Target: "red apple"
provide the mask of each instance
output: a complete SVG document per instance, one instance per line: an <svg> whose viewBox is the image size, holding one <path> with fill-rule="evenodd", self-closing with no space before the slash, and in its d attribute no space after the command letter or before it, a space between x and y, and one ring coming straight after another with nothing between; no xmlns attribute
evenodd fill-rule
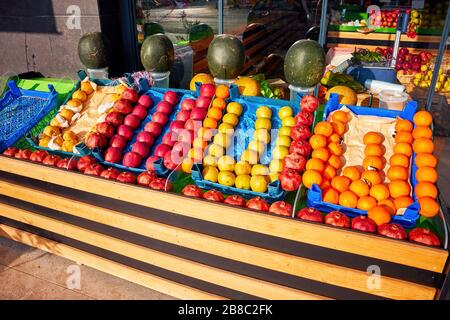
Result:
<svg viewBox="0 0 450 320"><path fill-rule="evenodd" d="M164 144L160 144L155 148L154 152L154 156L158 157L159 158L163 158L166 153L171 151L171 147L168 145Z"/></svg>
<svg viewBox="0 0 450 320"><path fill-rule="evenodd" d="M172 104L172 105L176 105L178 102L178 96L176 92L172 91L167 91L164 95L163 100L168 102Z"/></svg>
<svg viewBox="0 0 450 320"><path fill-rule="evenodd" d="M307 140L310 138L311 134L309 127L304 125L298 124L291 128L291 131L290 136L294 141L299 140Z"/></svg>
<svg viewBox="0 0 450 320"><path fill-rule="evenodd" d="M120 173L121 172L117 169L112 167L110 167L107 169L102 171L100 175L102 177L106 179L115 180L118 176Z"/></svg>
<svg viewBox="0 0 450 320"><path fill-rule="evenodd" d="M124 125L126 125L135 130L140 126L141 119L135 115L131 114L130 114L126 116L124 120Z"/></svg>
<svg viewBox="0 0 450 320"><path fill-rule="evenodd" d="M19 150L18 148L12 147L8 147L7 149L3 151L3 155L10 157L14 157L14 156Z"/></svg>
<svg viewBox="0 0 450 320"><path fill-rule="evenodd" d="M128 152L123 156L122 163L123 165L127 167L133 168L137 167L141 164L142 160L142 158L138 153L132 152Z"/></svg>
<svg viewBox="0 0 450 320"><path fill-rule="evenodd" d="M290 154L295 153L297 153L305 157L308 157L312 150L312 148L309 142L305 140L296 140L292 141L290 146L289 148L289 152Z"/></svg>
<svg viewBox="0 0 450 320"><path fill-rule="evenodd" d="M154 171L146 171L141 173L140 173L137 178L137 184L142 186L146 186L148 187L153 180L157 178L157 177Z"/></svg>
<svg viewBox="0 0 450 320"><path fill-rule="evenodd" d="M167 144L165 145L173 146L175 144L176 140L176 135L172 132L169 131L169 132L164 135L162 139L162 144Z"/></svg>
<svg viewBox="0 0 450 320"><path fill-rule="evenodd" d="M118 112L124 115L128 114L133 111L131 110L133 109L131 104L130 101L129 101L125 99L120 99L116 101L113 106L113 111Z"/></svg>
<svg viewBox="0 0 450 320"><path fill-rule="evenodd" d="M189 143L181 142L177 142L173 147L173 149L165 154L165 159L168 154L170 154L170 158L171 160L175 165L175 166L182 162L185 157L187 154L190 148L190 144ZM175 169L176 168L172 168L171 170ZM168 166L165 167L169 168Z"/></svg>
<svg viewBox="0 0 450 320"><path fill-rule="evenodd" d="M102 149L107 146L107 141L106 136L100 133L94 132L90 132L92 133L89 133L85 140L85 143L88 148L93 149L97 147L97 148Z"/></svg>
<svg viewBox="0 0 450 320"><path fill-rule="evenodd" d="M184 129L184 125L185 123L183 121L175 120L171 122L170 127L170 131L173 132L177 132Z"/></svg>
<svg viewBox="0 0 450 320"><path fill-rule="evenodd" d="M191 131L198 132L198 128L199 130L202 126L202 121L192 119L188 119L185 123L185 124L184 128Z"/></svg>
<svg viewBox="0 0 450 320"><path fill-rule="evenodd" d="M171 182L166 179L162 178L156 178L151 182L149 186L151 189L158 190L167 191L171 191L173 187L172 186Z"/></svg>
<svg viewBox="0 0 450 320"><path fill-rule="evenodd" d="M306 95L308 96L303 96L300 102L300 109L311 113L315 111L318 108L319 104L319 100L315 97L311 95Z"/></svg>
<svg viewBox="0 0 450 320"><path fill-rule="evenodd" d="M155 171L154 164L155 161L160 159L162 157L153 156L151 156L147 158L146 163L146 170L149 171Z"/></svg>
<svg viewBox="0 0 450 320"><path fill-rule="evenodd" d="M198 186L191 184L185 186L182 191L183 195L196 198L203 198L203 193L201 189Z"/></svg>
<svg viewBox="0 0 450 320"><path fill-rule="evenodd" d="M298 219L305 220L309 221L322 223L323 221L323 217L320 211L317 210L313 208L306 208L308 207L300 209L297 213L296 216Z"/></svg>
<svg viewBox="0 0 450 320"><path fill-rule="evenodd" d="M222 202L224 201L224 197L221 192L218 191L214 189L208 191L203 194L203 198L210 201L218 202Z"/></svg>
<svg viewBox="0 0 450 320"><path fill-rule="evenodd" d="M169 170L175 170L177 167L179 163L180 162L176 163L175 160L177 158L172 156L172 152L167 152L164 157L163 160L164 166Z"/></svg>
<svg viewBox="0 0 450 320"><path fill-rule="evenodd" d="M115 148L124 149L127 144L127 140L122 136L117 134L113 136L110 141L110 146Z"/></svg>
<svg viewBox="0 0 450 320"><path fill-rule="evenodd" d="M337 211L332 211L326 215L324 220L326 224L329 224L338 227L349 228L350 226L350 219L345 215Z"/></svg>
<svg viewBox="0 0 450 320"><path fill-rule="evenodd" d="M122 183L135 184L136 182L136 176L133 174L129 172L122 172L117 176L116 180L122 182Z"/></svg>
<svg viewBox="0 0 450 320"><path fill-rule="evenodd" d="M107 122L115 127L117 127L123 123L123 118L122 114L116 111L114 111L107 114L105 120Z"/></svg>
<svg viewBox="0 0 450 320"><path fill-rule="evenodd" d="M195 107L198 108L202 108L207 109L209 106L211 102L211 99L207 97L201 96L196 99Z"/></svg>
<svg viewBox="0 0 450 320"><path fill-rule="evenodd" d="M215 85L207 83L206 84L202 84L200 88L200 96L204 97L211 98L215 95L215 91L216 89Z"/></svg>
<svg viewBox="0 0 450 320"><path fill-rule="evenodd" d="M152 106L153 102L153 101L150 96L146 95L141 95L138 101L139 105L141 105L148 109L149 108Z"/></svg>
<svg viewBox="0 0 450 320"><path fill-rule="evenodd" d="M248 199L246 206L247 208L266 212L270 210L269 204L260 197L255 197L249 200Z"/></svg>
<svg viewBox="0 0 450 320"><path fill-rule="evenodd" d="M47 155L44 159L42 163L45 165L54 166L56 166L59 160L61 160L62 159L58 156L54 155Z"/></svg>
<svg viewBox="0 0 450 320"><path fill-rule="evenodd" d="M305 168L306 162L306 158L300 154L293 152L295 153L291 153L282 160L283 166L283 168L293 169L294 170L303 171Z"/></svg>
<svg viewBox="0 0 450 320"><path fill-rule="evenodd" d="M167 123L168 119L168 118L167 114L160 112L155 112L152 116L152 122L154 122L160 124L162 126L163 126Z"/></svg>
<svg viewBox="0 0 450 320"><path fill-rule="evenodd" d="M194 135L193 131L187 130L188 129L183 129L178 132L177 140L180 142L183 142L188 144L191 145L194 139Z"/></svg>
<svg viewBox="0 0 450 320"><path fill-rule="evenodd" d="M177 113L176 118L176 120L180 120L181 121L186 122L190 117L191 112L187 110L181 110Z"/></svg>
<svg viewBox="0 0 450 320"><path fill-rule="evenodd" d="M29 160L30 160L34 162L42 162L48 154L46 151L42 150L35 150L30 156Z"/></svg>
<svg viewBox="0 0 450 320"><path fill-rule="evenodd" d="M97 123L96 128L96 132L97 132L104 135L106 138L110 138L114 135L115 131L115 127L111 124L105 121L103 122Z"/></svg>
<svg viewBox="0 0 450 320"><path fill-rule="evenodd" d="M136 138L137 143L138 142L142 142L146 144L150 147L153 145L155 139L153 135L151 133L144 131L140 131Z"/></svg>
<svg viewBox="0 0 450 320"><path fill-rule="evenodd" d="M430 246L440 246L440 241L438 237L431 231L427 229L421 228L416 228L412 230L411 230L409 234L409 237L410 241L419 243Z"/></svg>
<svg viewBox="0 0 450 320"><path fill-rule="evenodd" d="M91 164L84 170L84 174L96 176L100 176L100 175L104 170L103 166L99 165L101 164L94 163L92 164Z"/></svg>
<svg viewBox="0 0 450 320"><path fill-rule="evenodd" d="M207 109L206 108L202 108L196 107L191 111L190 117L191 119L198 120L202 120L206 117L207 113Z"/></svg>
<svg viewBox="0 0 450 320"><path fill-rule="evenodd" d="M371 219L366 216L361 215L352 219L351 225L352 229L361 231L366 232L375 233L377 229L377 226L375 222Z"/></svg>
<svg viewBox="0 0 450 320"><path fill-rule="evenodd" d="M121 160L122 156L122 149L113 147L109 147L105 152L104 155L104 159L106 162L117 163Z"/></svg>
<svg viewBox="0 0 450 320"><path fill-rule="evenodd" d="M188 98L186 99L184 99L181 103L181 109L184 110L190 111L194 108L196 103L194 99Z"/></svg>
<svg viewBox="0 0 450 320"><path fill-rule="evenodd" d="M167 115L171 114L173 109L173 105L166 101L162 101L158 103L156 107L156 112L159 112L164 113Z"/></svg>
<svg viewBox="0 0 450 320"><path fill-rule="evenodd" d="M269 208L269 212L279 215L284 216L291 216L293 208L292 205L284 201L277 201L273 203L272 203Z"/></svg>
<svg viewBox="0 0 450 320"><path fill-rule="evenodd" d="M154 136L155 138L159 136L161 134L162 130L162 126L158 123L151 121L146 124L144 128L144 131L148 132Z"/></svg>
<svg viewBox="0 0 450 320"><path fill-rule="evenodd" d="M121 97L123 99L125 99L131 101L132 103L136 103L138 100L138 94L136 90L129 88L127 88L122 92Z"/></svg>
<svg viewBox="0 0 450 320"><path fill-rule="evenodd" d="M133 136L134 136L134 132L132 128L126 125L120 125L117 130L117 134L121 136L126 140L128 141L132 140Z"/></svg>
<svg viewBox="0 0 450 320"><path fill-rule="evenodd" d="M96 161L93 157L87 156L83 156L78 160L77 167L78 171L83 172L84 172L86 168L90 165L94 163L96 163Z"/></svg>
<svg viewBox="0 0 450 320"><path fill-rule="evenodd" d="M136 105L133 109L131 114L137 116L140 120L144 120L146 118L147 114L147 110L144 106L140 105Z"/></svg>
<svg viewBox="0 0 450 320"><path fill-rule="evenodd" d="M146 143L142 142L135 142L132 147L132 152L134 152L138 154L143 158L145 158L149 153L150 149L148 145Z"/></svg>
<svg viewBox="0 0 450 320"><path fill-rule="evenodd" d="M77 164L78 160L75 158L66 158L59 160L56 165L58 168L70 170L74 170L77 168Z"/></svg>
<svg viewBox="0 0 450 320"><path fill-rule="evenodd" d="M246 206L246 202L245 199L238 195L229 195L224 201L224 203L237 206L244 207Z"/></svg>
<svg viewBox="0 0 450 320"><path fill-rule="evenodd" d="M300 186L302 180L299 172L295 170L287 168L286 168L280 173L279 177L281 188L286 191L293 191L297 190Z"/></svg>

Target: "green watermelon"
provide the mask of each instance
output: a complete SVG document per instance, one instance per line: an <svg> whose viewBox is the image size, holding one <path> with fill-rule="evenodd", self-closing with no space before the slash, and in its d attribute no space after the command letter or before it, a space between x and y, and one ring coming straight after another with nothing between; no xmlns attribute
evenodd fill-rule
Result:
<svg viewBox="0 0 450 320"><path fill-rule="evenodd" d="M213 39L209 46L207 55L208 67L211 74L218 79L234 79L239 76L244 65L245 59L244 47L241 41L237 37L230 35L219 35Z"/></svg>
<svg viewBox="0 0 450 320"><path fill-rule="evenodd" d="M170 71L174 61L174 48L172 43L168 37L163 34L155 34L146 38L142 45L140 54L142 63L146 70L152 72L165 72Z"/></svg>
<svg viewBox="0 0 450 320"><path fill-rule="evenodd" d="M158 34L159 33L164 34L165 32L163 26L156 22L148 22L150 23L145 23L143 26L143 30L145 38L146 38L154 34Z"/></svg>
<svg viewBox="0 0 450 320"><path fill-rule="evenodd" d="M213 37L214 35L213 29L208 25L204 23L199 23L201 24L194 25L189 29L188 34L188 41L191 42L198 41L209 37Z"/></svg>
<svg viewBox="0 0 450 320"><path fill-rule="evenodd" d="M108 65L109 43L105 37L101 32L91 32L83 35L80 39L78 45L78 52L79 58L81 62L86 68L91 69L99 69L107 67Z"/></svg>
<svg viewBox="0 0 450 320"><path fill-rule="evenodd" d="M287 82L296 87L304 87L308 88L313 87L318 84L323 74L325 67L325 54L323 49L319 44L319 43L313 40L299 40L290 47L286 55L284 63L284 72Z"/></svg>

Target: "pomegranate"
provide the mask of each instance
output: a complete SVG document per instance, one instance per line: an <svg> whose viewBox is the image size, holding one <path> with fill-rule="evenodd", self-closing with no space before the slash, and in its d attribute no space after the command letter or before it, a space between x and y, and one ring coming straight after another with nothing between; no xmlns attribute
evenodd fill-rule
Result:
<svg viewBox="0 0 450 320"><path fill-rule="evenodd" d="M202 84L200 88L200 96L204 97L211 98L215 95L215 89L216 91L215 85L211 84Z"/></svg>
<svg viewBox="0 0 450 320"><path fill-rule="evenodd" d="M247 208L255 210L264 211L266 212L269 211L269 204L260 197L255 197L247 201L246 206Z"/></svg>
<svg viewBox="0 0 450 320"><path fill-rule="evenodd" d="M412 230L411 230L409 234L409 237L410 241L419 243L430 246L440 246L440 241L438 237L431 231L427 229L421 228L416 228Z"/></svg>
<svg viewBox="0 0 450 320"><path fill-rule="evenodd" d="M153 156L151 156L147 158L145 166L147 171L155 171L154 162L160 159L162 157Z"/></svg>
<svg viewBox="0 0 450 320"><path fill-rule="evenodd" d="M132 152L134 152L138 154L143 158L145 158L149 153L150 149L148 145L146 143L142 142L135 142L132 147Z"/></svg>
<svg viewBox="0 0 450 320"><path fill-rule="evenodd" d="M246 206L246 202L245 199L238 195L229 195L224 201L224 203L237 206L244 207Z"/></svg>
<svg viewBox="0 0 450 320"><path fill-rule="evenodd" d="M305 140L295 140L293 141L292 141L290 146L289 149L289 153L296 153L301 155L305 157L308 157L312 150L312 148L309 142Z"/></svg>
<svg viewBox="0 0 450 320"><path fill-rule="evenodd" d="M192 184L185 186L182 191L183 195L191 197L199 198L203 198L203 193L201 189L197 186Z"/></svg>
<svg viewBox="0 0 450 320"><path fill-rule="evenodd" d="M323 223L323 216L321 212L313 208L310 208L306 207L301 209L297 212L296 216L298 219L310 221L315 222Z"/></svg>
<svg viewBox="0 0 450 320"><path fill-rule="evenodd" d="M22 159L29 160L31 155L33 152L30 150L27 149L24 149L20 150L17 154L16 152L15 157L19 152L20 154L20 158Z"/></svg>
<svg viewBox="0 0 450 320"><path fill-rule="evenodd" d="M284 216L291 216L293 208L292 205L284 201L276 201L270 205L269 212L279 215Z"/></svg>
<svg viewBox="0 0 450 320"><path fill-rule="evenodd" d="M137 143L138 142L141 142L147 144L147 146L151 147L153 144L155 139L153 135L148 132L144 131L140 131L136 138Z"/></svg>
<svg viewBox="0 0 450 320"><path fill-rule="evenodd" d="M362 215L352 219L351 226L352 229L361 231L366 232L375 233L377 230L377 226L375 222L371 219L366 216Z"/></svg>
<svg viewBox="0 0 450 320"><path fill-rule="evenodd" d="M302 171L305 169L306 161L305 157L302 155L298 153L294 152L285 157L282 161L283 165L283 168L286 168L295 170Z"/></svg>
<svg viewBox="0 0 450 320"><path fill-rule="evenodd" d="M162 130L162 126L159 124L155 122L151 121L146 124L144 128L144 131L151 133L154 137L158 137L161 134Z"/></svg>
<svg viewBox="0 0 450 320"><path fill-rule="evenodd" d="M164 94L163 99L163 100L168 102L172 104L172 105L176 105L178 102L178 98L179 100L177 93L173 91L168 91Z"/></svg>
<svg viewBox="0 0 450 320"><path fill-rule="evenodd" d="M296 123L297 124L301 124L309 127L312 125L314 118L313 114L309 112L301 110L295 117Z"/></svg>
<svg viewBox="0 0 450 320"><path fill-rule="evenodd" d="M124 125L126 125L135 130L138 128L139 128L141 120L140 119L140 118L135 115L131 114L130 114L126 116L124 120Z"/></svg>
<svg viewBox="0 0 450 320"><path fill-rule="evenodd" d="M171 147L169 145L163 144L161 144L157 146L154 151L154 155L157 157L162 158L166 155L165 154L171 151Z"/></svg>
<svg viewBox="0 0 450 320"><path fill-rule="evenodd" d="M3 155L10 157L14 157L14 156L19 150L18 148L12 147L8 147L7 149L3 151Z"/></svg>
<svg viewBox="0 0 450 320"><path fill-rule="evenodd" d="M104 160L107 162L114 163L118 163L122 158L122 149L113 147L109 147L104 153Z"/></svg>
<svg viewBox="0 0 450 320"><path fill-rule="evenodd" d="M151 182L149 186L151 189L158 190L167 191L171 191L173 187L172 186L171 182L164 178L156 178Z"/></svg>
<svg viewBox="0 0 450 320"><path fill-rule="evenodd" d="M301 124L298 124L291 128L290 138L291 137L294 141L301 140L307 140L310 138L311 134L310 128L306 126Z"/></svg>
<svg viewBox="0 0 450 320"><path fill-rule="evenodd" d="M295 170L287 168L286 168L280 173L279 177L281 188L286 191L293 191L297 190L300 186L302 179L301 180L301 175Z"/></svg>
<svg viewBox="0 0 450 320"><path fill-rule="evenodd" d="M350 226L350 220L348 217L341 213L337 211L332 211L325 216L324 220L326 224L330 224L330 225L338 227L349 228Z"/></svg>
<svg viewBox="0 0 450 320"><path fill-rule="evenodd" d="M94 163L92 164L91 164L84 170L84 174L96 176L100 176L100 175L104 170L103 166L99 165L101 164Z"/></svg>
<svg viewBox="0 0 450 320"><path fill-rule="evenodd" d="M168 118L167 114L160 112L155 112L152 116L152 122L154 122L160 124L162 126L163 126L168 122Z"/></svg>
<svg viewBox="0 0 450 320"><path fill-rule="evenodd" d="M126 125L120 125L117 130L117 134L121 136L126 140L129 141L133 138L134 134L134 132L132 128Z"/></svg>
<svg viewBox="0 0 450 320"><path fill-rule="evenodd" d="M387 223L380 225L378 228L378 234L391 238L397 239L404 240L407 238L407 234L403 227L397 224L393 223Z"/></svg>
<svg viewBox="0 0 450 320"><path fill-rule="evenodd" d="M116 179L120 173L121 172L117 169L112 167L110 167L107 169L102 171L100 175L102 177L106 179L115 180L117 180Z"/></svg>
<svg viewBox="0 0 450 320"><path fill-rule="evenodd" d="M177 113L176 118L176 120L180 120L181 121L186 122L190 117L191 112L187 110L181 110Z"/></svg>
<svg viewBox="0 0 450 320"><path fill-rule="evenodd" d="M133 168L137 167L141 164L142 160L142 158L138 153L132 152L128 152L123 156L122 163L123 165L127 167Z"/></svg>
<svg viewBox="0 0 450 320"><path fill-rule="evenodd" d="M153 180L157 178L157 177L154 171L146 171L141 173L140 173L137 178L137 184L142 186L146 186L148 187Z"/></svg>
<svg viewBox="0 0 450 320"><path fill-rule="evenodd" d="M78 171L83 172L84 172L86 168L90 165L94 163L96 163L96 161L93 157L87 156L83 156L78 160L77 167Z"/></svg>
<svg viewBox="0 0 450 320"><path fill-rule="evenodd" d="M173 105L168 102L164 101L159 102L156 107L156 112L158 112L163 113L167 115L171 114L173 109Z"/></svg>
<svg viewBox="0 0 450 320"><path fill-rule="evenodd" d="M110 140L110 146L116 148L123 150L126 146L127 145L127 141L123 136L116 134L118 135L114 135Z"/></svg>
<svg viewBox="0 0 450 320"><path fill-rule="evenodd" d="M42 162L44 159L48 154L46 151L42 150L36 150L31 154L29 159L34 162Z"/></svg>
<svg viewBox="0 0 450 320"><path fill-rule="evenodd" d="M190 98L186 98L188 99L184 99L181 103L181 109L184 110L191 111L195 106L195 100Z"/></svg>
<svg viewBox="0 0 450 320"><path fill-rule="evenodd" d="M315 97L311 95L306 95L308 96L303 96L300 102L300 107L302 111L306 111L311 113L315 111L318 107L319 105L319 100Z"/></svg>
<svg viewBox="0 0 450 320"><path fill-rule="evenodd" d="M196 99L195 107L198 108L200 108L207 109L209 106L211 102L211 98L206 97L202 96L201 96Z"/></svg>
<svg viewBox="0 0 450 320"><path fill-rule="evenodd" d="M224 201L224 197L221 192L218 191L214 189L211 189L203 194L203 198L210 201L218 202L222 202Z"/></svg>
<svg viewBox="0 0 450 320"><path fill-rule="evenodd" d="M75 170L77 168L77 164L78 160L75 158L65 158L60 160L59 160L56 165L56 167L63 169L71 170Z"/></svg>
<svg viewBox="0 0 450 320"><path fill-rule="evenodd" d="M106 147L107 145L107 140L106 136L100 133L94 132L90 132L92 133L89 133L85 140L85 143L88 148L92 149L97 148L102 149Z"/></svg>
<svg viewBox="0 0 450 320"><path fill-rule="evenodd" d="M54 166L56 166L59 160L61 160L62 159L58 156L54 155L47 155L44 159L42 163L45 165Z"/></svg>
<svg viewBox="0 0 450 320"><path fill-rule="evenodd" d="M122 114L116 111L115 111L108 113L105 118L105 121L115 127L117 127L123 123L123 118Z"/></svg>
<svg viewBox="0 0 450 320"><path fill-rule="evenodd" d="M147 110L144 106L140 105L136 105L133 109L131 114L137 116L140 120L144 120L146 118L147 114Z"/></svg>
<svg viewBox="0 0 450 320"><path fill-rule="evenodd" d="M184 129L184 125L185 123L183 121L175 120L171 122L170 127L170 131L175 132L179 131Z"/></svg>
<svg viewBox="0 0 450 320"><path fill-rule="evenodd" d="M202 120L206 117L207 113L207 108L203 108L195 107L191 112L190 117L191 119L196 120Z"/></svg>
<svg viewBox="0 0 450 320"><path fill-rule="evenodd" d="M138 104L143 106L148 109L149 108L152 106L153 102L153 101L150 96L146 95L141 95L138 101Z"/></svg>
<svg viewBox="0 0 450 320"><path fill-rule="evenodd" d="M132 113L132 107L131 102L125 99L120 99L116 101L113 106L113 111L118 112L124 115L129 114L131 111Z"/></svg>
<svg viewBox="0 0 450 320"><path fill-rule="evenodd" d="M136 90L129 88L127 88L122 92L121 97L123 99L129 100L130 102L135 103L138 101L138 94Z"/></svg>
<svg viewBox="0 0 450 320"><path fill-rule="evenodd" d="M121 182L124 183L131 184L135 184L136 182L136 176L133 174L129 172L122 172L117 176L116 180Z"/></svg>
<svg viewBox="0 0 450 320"><path fill-rule="evenodd" d="M115 131L115 129L113 125L105 121L103 122L101 122L96 125L96 129L97 133L103 134L106 138L110 138L114 135Z"/></svg>

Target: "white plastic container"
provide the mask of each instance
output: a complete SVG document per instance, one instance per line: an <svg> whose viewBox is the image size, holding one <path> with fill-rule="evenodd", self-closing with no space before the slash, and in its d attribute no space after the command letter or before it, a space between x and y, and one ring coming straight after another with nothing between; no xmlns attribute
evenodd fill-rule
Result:
<svg viewBox="0 0 450 320"><path fill-rule="evenodd" d="M379 94L381 91L385 90L389 90L399 92L404 92L406 88L405 87L404 85L397 84L383 81L368 79L367 79L364 84L364 85L371 93L375 94Z"/></svg>
<svg viewBox="0 0 450 320"><path fill-rule="evenodd" d="M385 109L402 111L404 108L409 98L409 95L403 92L400 92L392 90L384 90L379 93L379 107Z"/></svg>
<svg viewBox="0 0 450 320"><path fill-rule="evenodd" d="M292 85L289 85L290 93L290 99L291 103L297 103L301 102L299 100L300 98L306 95L313 95L315 87L296 87Z"/></svg>
<svg viewBox="0 0 450 320"><path fill-rule="evenodd" d="M88 77L94 79L108 79L109 75L108 71L108 67L100 69L86 69Z"/></svg>
<svg viewBox="0 0 450 320"><path fill-rule="evenodd" d="M160 73L154 72L150 72L151 75L154 83L154 87L167 88L169 87L169 81L170 71L166 72L162 72Z"/></svg>

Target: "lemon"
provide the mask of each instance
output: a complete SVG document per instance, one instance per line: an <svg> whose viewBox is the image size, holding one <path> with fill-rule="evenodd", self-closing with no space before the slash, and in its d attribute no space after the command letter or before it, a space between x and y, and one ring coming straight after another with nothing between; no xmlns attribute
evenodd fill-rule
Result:
<svg viewBox="0 0 450 320"><path fill-rule="evenodd" d="M275 144L281 146L289 147L291 143L291 140L289 136L286 136L280 135L276 140Z"/></svg>
<svg viewBox="0 0 450 320"><path fill-rule="evenodd" d="M269 165L269 170L272 174L273 173L281 172L283 168L282 161L283 160L277 159L272 159Z"/></svg>
<svg viewBox="0 0 450 320"><path fill-rule="evenodd" d="M235 180L235 184L236 188L248 190L251 188L250 183L251 178L250 175L242 174L244 175L238 175Z"/></svg>
<svg viewBox="0 0 450 320"><path fill-rule="evenodd" d="M292 127L295 126L296 122L294 117L290 116L291 117L287 117L283 119L282 120L282 126Z"/></svg>
<svg viewBox="0 0 450 320"><path fill-rule="evenodd" d="M234 132L234 126L233 126L228 123L221 123L218 128L218 130L221 134L222 133L232 136Z"/></svg>
<svg viewBox="0 0 450 320"><path fill-rule="evenodd" d="M244 161L249 163L250 164L257 164L259 159L259 155L256 151L252 150L246 150L242 153L241 157L241 161Z"/></svg>
<svg viewBox="0 0 450 320"><path fill-rule="evenodd" d="M234 172L235 170L236 175L249 175L251 172L252 167L251 166L248 162L240 161L235 164Z"/></svg>
<svg viewBox="0 0 450 320"><path fill-rule="evenodd" d="M217 168L215 167L207 166L203 168L202 174L204 179L213 182L217 182L219 173Z"/></svg>
<svg viewBox="0 0 450 320"><path fill-rule="evenodd" d="M207 155L203 160L203 164L204 166L208 166L217 167L218 163L217 158L211 155Z"/></svg>
<svg viewBox="0 0 450 320"><path fill-rule="evenodd" d="M220 171L234 171L235 163L235 162L234 158L228 155L227 155L220 157L218 161L218 167Z"/></svg>
<svg viewBox="0 0 450 320"><path fill-rule="evenodd" d="M237 116L239 116L242 114L243 108L241 104L236 102L230 102L227 106L226 110L228 111L226 112L233 114Z"/></svg>
<svg viewBox="0 0 450 320"><path fill-rule="evenodd" d="M224 150L222 146L215 144L211 144L208 150L208 154L215 157L219 158L220 157L224 154Z"/></svg>
<svg viewBox="0 0 450 320"><path fill-rule="evenodd" d="M237 115L233 113L227 113L223 116L222 121L223 123L227 123L234 127L238 124L239 120Z"/></svg>
<svg viewBox="0 0 450 320"><path fill-rule="evenodd" d="M59 128L54 126L48 126L44 128L43 133L48 136L51 137L58 135L61 133Z"/></svg>
<svg viewBox="0 0 450 320"><path fill-rule="evenodd" d="M182 171L189 174L190 173L192 172L193 160L189 158L185 158L182 162L181 167Z"/></svg>
<svg viewBox="0 0 450 320"><path fill-rule="evenodd" d="M228 136L224 133L218 132L214 137L213 141L215 145L216 144L222 146L223 148L227 148L231 143L232 138Z"/></svg>
<svg viewBox="0 0 450 320"><path fill-rule="evenodd" d="M269 174L270 182L273 182L279 179L279 173L271 173Z"/></svg>
<svg viewBox="0 0 450 320"><path fill-rule="evenodd" d="M292 108L288 106L283 106L285 107L280 108L278 112L278 116L280 119L284 119L284 118L293 116L293 112Z"/></svg>
<svg viewBox="0 0 450 320"><path fill-rule="evenodd" d="M278 132L278 135L289 136L290 136L291 132L291 127L284 126L280 128Z"/></svg>
<svg viewBox="0 0 450 320"><path fill-rule="evenodd" d="M269 169L267 166L260 164L256 164L252 167L251 174L253 176L267 176L269 173Z"/></svg>
<svg viewBox="0 0 450 320"><path fill-rule="evenodd" d="M266 147L266 145L265 143L261 141L254 140L250 142L248 146L248 150L252 150L258 152L259 154L263 153Z"/></svg>
<svg viewBox="0 0 450 320"><path fill-rule="evenodd" d="M78 138L76 134L72 131L68 130L66 130L63 135L63 139L66 141L70 141L74 143L75 145L78 141Z"/></svg>
<svg viewBox="0 0 450 320"><path fill-rule="evenodd" d="M256 129L254 133L254 140L261 141L267 144L270 142L270 134L267 130L263 129Z"/></svg>
<svg viewBox="0 0 450 320"><path fill-rule="evenodd" d="M65 140L62 144L62 151L69 152L73 152L73 148L75 144L74 142L69 140Z"/></svg>
<svg viewBox="0 0 450 320"><path fill-rule="evenodd" d="M272 113L271 109L267 106L260 106L256 111L256 117L259 118L265 118L270 120L271 116L272 118Z"/></svg>
<svg viewBox="0 0 450 320"><path fill-rule="evenodd" d="M275 159L281 159L281 160L289 154L289 150L287 147L281 146L275 146L275 147L272 151L272 158Z"/></svg>
<svg viewBox="0 0 450 320"><path fill-rule="evenodd" d="M44 134L42 135L41 136L39 140L39 146L44 147L48 147L48 144L51 138L48 136Z"/></svg>
<svg viewBox="0 0 450 320"><path fill-rule="evenodd" d="M267 118L259 118L255 121L255 125L254 125L256 130L261 129L263 129L270 130L272 126L271 124L271 120Z"/></svg>
<svg viewBox="0 0 450 320"><path fill-rule="evenodd" d="M263 176L252 176L250 180L250 186L252 191L257 192L263 193L267 190L267 186L268 184L266 178Z"/></svg>
<svg viewBox="0 0 450 320"><path fill-rule="evenodd" d="M218 175L218 183L227 186L234 186L235 182L235 178L236 180L234 173L229 171L220 171Z"/></svg>

